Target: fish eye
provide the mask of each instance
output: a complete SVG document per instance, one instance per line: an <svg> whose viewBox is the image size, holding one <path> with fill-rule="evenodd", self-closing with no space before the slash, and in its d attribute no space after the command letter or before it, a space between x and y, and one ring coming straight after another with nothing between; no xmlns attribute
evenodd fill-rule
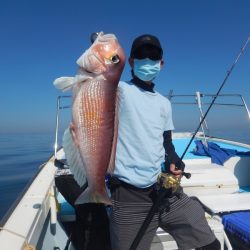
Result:
<svg viewBox="0 0 250 250"><path fill-rule="evenodd" d="M111 56L110 60L115 64L119 63L120 60L119 55L114 55L112 56Z"/></svg>

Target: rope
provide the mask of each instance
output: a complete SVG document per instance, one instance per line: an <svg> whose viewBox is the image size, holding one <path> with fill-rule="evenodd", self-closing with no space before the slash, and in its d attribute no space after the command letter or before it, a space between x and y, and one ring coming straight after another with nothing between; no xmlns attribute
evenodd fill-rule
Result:
<svg viewBox="0 0 250 250"><path fill-rule="evenodd" d="M0 230L6 231L16 236L23 238L25 241L24 245L25 243L25 245L23 249L24 250L36 250L35 246L28 244L28 241L26 237L20 234L8 229L1 227L0 226Z"/></svg>

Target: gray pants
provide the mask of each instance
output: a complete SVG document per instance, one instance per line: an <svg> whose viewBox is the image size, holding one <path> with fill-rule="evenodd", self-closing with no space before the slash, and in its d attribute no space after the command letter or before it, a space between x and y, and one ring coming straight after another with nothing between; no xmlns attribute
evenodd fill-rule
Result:
<svg viewBox="0 0 250 250"><path fill-rule="evenodd" d="M215 237L206 220L204 211L198 201L192 199L183 193L178 196L180 197L174 196L168 199L168 208L159 213L159 212L155 214L152 221L142 239L137 249L138 250L148 250L158 227L160 227L171 235L176 241L179 249L187 250L204 246L214 241ZM142 190L130 189L126 187L120 186L111 191L113 204L110 216L110 233L112 250L129 250L130 247L137 233L149 211L152 205L152 189Z"/></svg>

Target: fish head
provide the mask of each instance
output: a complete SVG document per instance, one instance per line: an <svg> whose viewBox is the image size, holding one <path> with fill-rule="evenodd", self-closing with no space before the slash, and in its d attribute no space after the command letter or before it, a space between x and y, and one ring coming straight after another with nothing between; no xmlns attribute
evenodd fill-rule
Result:
<svg viewBox="0 0 250 250"><path fill-rule="evenodd" d="M86 71L90 73L93 73L97 75L106 73L110 75L114 74L118 71L121 72L125 64L125 54L116 37L114 34L105 34L101 31L94 42L89 49L85 51L81 57L77 60L77 64L81 67L81 69Z"/></svg>

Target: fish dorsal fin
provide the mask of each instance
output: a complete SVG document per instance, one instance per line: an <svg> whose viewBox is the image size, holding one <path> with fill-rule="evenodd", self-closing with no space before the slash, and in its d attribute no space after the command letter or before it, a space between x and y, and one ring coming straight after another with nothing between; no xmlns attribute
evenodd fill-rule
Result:
<svg viewBox="0 0 250 250"><path fill-rule="evenodd" d="M117 89L116 100L115 112L114 127L114 133L112 145L110 160L109 165L107 171L107 173L112 174L114 170L115 166L115 162L116 150L118 134L118 111L119 107L120 99L119 91Z"/></svg>

